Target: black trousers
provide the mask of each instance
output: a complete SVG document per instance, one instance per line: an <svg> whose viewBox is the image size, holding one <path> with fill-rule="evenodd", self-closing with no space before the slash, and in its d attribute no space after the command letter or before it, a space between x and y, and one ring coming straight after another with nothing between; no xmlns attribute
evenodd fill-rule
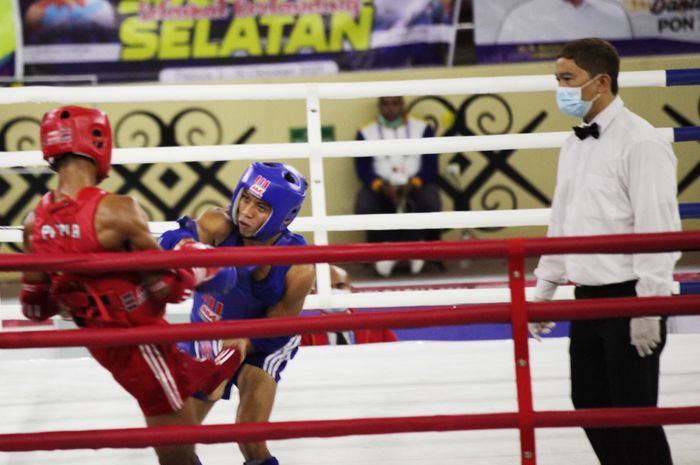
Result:
<svg viewBox="0 0 700 465"><path fill-rule="evenodd" d="M367 242L396 242L430 240L439 240L441 231L437 230L415 229L417 230L373 230L367 231ZM369 214L396 213L396 206L386 197L363 185L356 198L354 213L359 214ZM441 206L440 194L437 185L433 183L428 183L410 195L407 204L407 211L417 213L441 211Z"/></svg>
<svg viewBox="0 0 700 465"><path fill-rule="evenodd" d="M651 356L641 357L630 343L630 317L605 319L572 321L570 328L570 361L573 405L576 409L656 406L658 398L659 358L666 341L665 318L661 322L661 333L662 341ZM659 427L585 428L585 432L599 460L602 465L672 465L670 450L663 428ZM636 296L635 281L601 286L577 286L575 290L576 299L587 299Z"/></svg>

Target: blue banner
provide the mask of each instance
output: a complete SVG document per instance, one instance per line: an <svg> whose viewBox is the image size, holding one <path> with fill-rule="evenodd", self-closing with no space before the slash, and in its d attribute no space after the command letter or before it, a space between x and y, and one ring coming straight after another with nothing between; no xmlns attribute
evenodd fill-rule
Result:
<svg viewBox="0 0 700 465"><path fill-rule="evenodd" d="M339 71L438 65L445 65L447 46L453 42L455 34L455 10L452 0L266 0L19 0L23 25L25 70L27 75L48 74L95 74L99 81L227 79L335 73Z"/></svg>

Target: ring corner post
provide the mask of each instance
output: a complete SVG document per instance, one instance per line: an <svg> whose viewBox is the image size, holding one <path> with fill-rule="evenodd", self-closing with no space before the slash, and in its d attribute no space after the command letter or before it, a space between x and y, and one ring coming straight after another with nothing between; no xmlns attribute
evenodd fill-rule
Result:
<svg viewBox="0 0 700 465"><path fill-rule="evenodd" d="M528 342L528 320L525 296L525 247L524 240L520 238L507 240L508 248L508 277L511 300L511 314L512 332L514 343L514 350L518 404L518 425L520 433L521 461L522 465L537 465L536 457L533 401Z"/></svg>

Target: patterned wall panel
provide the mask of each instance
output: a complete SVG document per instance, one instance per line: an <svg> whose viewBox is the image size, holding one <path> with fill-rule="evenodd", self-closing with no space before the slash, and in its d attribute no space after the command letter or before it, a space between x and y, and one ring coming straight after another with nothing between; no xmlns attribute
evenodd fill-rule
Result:
<svg viewBox="0 0 700 465"><path fill-rule="evenodd" d="M520 188L543 206L550 206L551 199L529 180L526 175L510 164L508 160L516 151L512 150L478 152L474 154L456 153L448 159L446 168L438 177L438 185L453 203L453 210L475 210L518 209L518 196L516 189ZM513 109L506 99L498 95L487 94L470 96L456 106L444 97L434 96L421 97L410 103L409 109L417 114L423 115L436 129L436 133L445 136L466 136L507 134L513 131ZM536 131L547 115L547 111L538 111L523 126L516 130L520 133L531 133ZM493 182L496 174L501 174L507 179L507 183ZM428 109L421 108L431 103L438 103L440 114L434 108ZM471 159L476 156L486 163L480 166ZM447 121L438 114L452 115Z"/></svg>

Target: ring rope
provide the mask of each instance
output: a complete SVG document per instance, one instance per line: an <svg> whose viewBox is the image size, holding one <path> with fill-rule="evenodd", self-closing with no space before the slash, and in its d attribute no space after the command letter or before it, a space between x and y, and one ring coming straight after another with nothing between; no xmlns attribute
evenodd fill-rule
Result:
<svg viewBox="0 0 700 465"><path fill-rule="evenodd" d="M289 228L295 232L305 232L314 231L320 227L329 231L355 231L360 223L365 230L380 230L413 229L417 223L427 229L475 228L494 227L547 226L552 209L520 209L512 210L461 211L391 214L351 215L333 215L320 218L306 217L297 217ZM0 226L0 242L21 242L23 227L19 226ZM700 218L700 203L684 203L679 205L680 219ZM158 235L179 226L175 221L164 221L162 222L148 222L151 234Z"/></svg>
<svg viewBox="0 0 700 465"><path fill-rule="evenodd" d="M327 420L250 423L227 425L166 426L143 428L44 432L9 434L0 434L0 451L11 452L42 450L55 450L113 448L136 448L191 443L210 444L226 442L248 442L315 437L328 437L419 432L437 432L513 428L517 426L518 412L509 413L449 415ZM539 428L566 427L650 426L661 424L691 424L700 422L700 407L684 407L660 408L638 407L630 408L583 409L572 411L540 411L534 413L534 426Z"/></svg>
<svg viewBox="0 0 700 465"><path fill-rule="evenodd" d="M54 270L73 271L103 271L107 265L114 271L160 269L182 266L216 266L329 262L357 262L387 259L421 259L502 258L507 254L507 240L481 240L477 241L446 241L407 243L357 244L338 246L275 247L236 248L189 251L155 251L120 253L112 252L93 254L57 254L49 256L8 254L0 254L0 271ZM531 255L590 252L605 253L693 250L700 248L700 231L561 238L535 238L525 239L526 254ZM401 306L408 298L414 306L453 305L464 303L488 303L508 301L508 288L486 288L482 289L445 289L416 291L355 293L347 295L307 296L304 305L305 309L334 308L383 308ZM697 282L673 282L673 294L697 293L700 287ZM4 305L1 315L4 319L21 318L19 305ZM572 299L573 286L559 286L554 299ZM169 306L171 314L189 314L191 303ZM531 287L525 290L527 297L532 298L535 290Z"/></svg>
<svg viewBox="0 0 700 465"><path fill-rule="evenodd" d="M231 248L227 247L214 249L167 251L156 250L128 252L72 253L44 255L34 254L0 254L0 271L55 271L88 272L104 271L107 266L111 271L152 270L193 266L238 266L313 263L338 263L386 260L486 258L502 258L508 256L508 240L449 241L351 244L327 246L263 246L251 248ZM681 231L675 232L540 238L523 238L525 256L583 253L640 253L669 252L680 250L700 250L700 231Z"/></svg>
<svg viewBox="0 0 700 465"><path fill-rule="evenodd" d="M557 132L418 138L368 141L351 141L319 142L313 145L314 151L318 145L322 158L349 158L383 155L418 155L428 153L449 153L473 151L493 151L511 149L536 149L561 147L566 138L570 135L570 131ZM131 164L247 160L262 160L279 159L281 155L286 159L307 159L312 148L309 143L276 143L274 144L256 144L130 148L116 148L113 152L112 165ZM0 152L0 168L8 168L18 166L48 166L39 150ZM677 128L656 128L659 136L670 143L700 140L700 127L692 126Z"/></svg>
<svg viewBox="0 0 700 465"><path fill-rule="evenodd" d="M400 88L402 95L415 96L436 93L452 95L512 92L553 91L558 85L551 75L522 75L518 76L508 76L415 80L300 84L296 83L280 84L158 85L79 87L38 86L11 88L0 88L0 104L37 103L55 102L60 103L81 103L92 104L96 102L110 103L138 101L143 102L176 101L280 100L293 100L304 99L315 93L322 99L347 99L370 98L392 95ZM673 70L631 71L619 73L618 81L621 87L659 87L700 84L700 68Z"/></svg>
<svg viewBox="0 0 700 465"><path fill-rule="evenodd" d="M95 346L96 347L171 342L190 340L222 339L240 337L273 336L341 330L424 327L450 325L485 323L506 323L511 321L510 304L487 304L483 305L457 305L418 310L401 310L372 313L363 313L299 317L282 317L270 319L252 320L220 321L204 324L190 323L162 326L147 326L132 328L88 328L65 330L44 330L0 333L0 349ZM555 321L624 316L692 315L700 313L700 295L683 295L685 296L606 299L598 299L594 302L559 301L527 303L528 318L533 321Z"/></svg>
<svg viewBox="0 0 700 465"><path fill-rule="evenodd" d="M371 291L355 292L348 294L332 294L331 301L325 301L315 294L307 295L303 305L303 310L316 310L324 308L352 308L356 309L369 308L375 309L386 308L394 308L400 305L406 309L446 305L502 303L510 301L510 291L506 286L496 288L483 288L473 289L465 288L412 290L404 291L383 291L379 289ZM675 295L700 294L700 280L694 281L673 281L671 293ZM24 319L19 303L13 304L4 302L0 310L0 320L20 320ZM167 315L190 315L192 308L192 303L191 299L179 304L168 304ZM575 285L562 285L557 288L553 300L573 300ZM531 301L535 292L534 286L526 287L526 298ZM406 301L411 302L411 306L401 305Z"/></svg>
<svg viewBox="0 0 700 465"><path fill-rule="evenodd" d="M519 239L504 241L477 241L484 243L491 243L491 247L474 249L471 242L460 242L462 250L466 244L471 246L471 256L485 257L495 253L508 256L510 273L509 280L511 288L518 287L516 291L520 296L516 305L468 306L448 308L441 311L447 315L439 315L435 310L403 312L398 317L390 312L378 315L337 315L329 317L315 317L319 326L310 330L320 330L327 324L337 324L341 318L353 319L354 325L364 317L367 321L368 328L380 323L386 328L388 318L401 319L392 325L402 327L408 323L414 323L423 318L429 318L428 322L422 322L421 326L439 324L436 316L447 322L464 312L470 320L479 315L478 311L485 312L488 319L494 318L494 313L499 311L514 322L518 319L527 319L528 310L532 309L531 315L532 319L539 319L545 315L538 314L541 307L551 312L558 307L564 306L567 313L579 307L581 311L581 318L596 318L596 310L609 317L619 310L626 315L648 314L653 315L688 312L692 314L697 313L700 306L700 296L630 298L626 299L612 299L607 302L602 298L593 305L589 302L568 303L552 302L534 304L524 303L524 257L533 254L552 253L553 249L560 252L564 249L582 249L573 252L597 252L626 237L625 251L635 251L639 246L645 247L645 252L688 248L692 250L700 246L699 233L684 233L680 232L637 235L600 236L573 238ZM12 333L0 334L0 347L11 342L25 346L30 342L42 344L53 343L55 338L70 336L67 342L71 345L79 342L80 338L96 331L101 333L99 342L80 345L92 345L104 343L102 338L112 332L116 341L109 341L109 345L124 344L127 338L140 331L167 330L188 331L207 330L209 339L220 328L231 326L229 329L243 336L243 330L248 330L252 334L278 335L301 331L299 324L311 325L314 321L309 322L313 317L294 322L288 321L296 318L281 318L258 321L249 321L221 322L204 325L193 324L202 328L190 328L186 325L158 328L147 327L124 329L88 329L61 331L40 331L24 333ZM523 453L523 461L528 455L534 458L534 430L536 426L532 409L522 408L528 401L532 402L529 375L529 357L527 353L516 353L516 366L524 370L527 376L518 376L516 380L520 410L514 416L521 433L521 449ZM9 435L8 447L15 447L22 438L26 441L41 441L40 433L29 435ZM262 429L260 433L267 439L276 426L267 422L254 425L236 425L238 430L256 426ZM514 328L514 340L524 341L527 337L526 325L521 324ZM449 248L450 243L436 243L424 251L436 255ZM371 434L394 431L367 431L366 425L372 420L356 420L360 431ZM66 447L75 448L76 444L72 437L64 438ZM107 437L119 436L120 430L100 432ZM185 435L191 434L194 428L203 427L182 427ZM684 408L680 413L685 416L693 413L693 409ZM658 414L658 409L648 409L642 415ZM150 251L151 258L155 255L164 255L170 252ZM74 433L56 432L48 435L75 434L81 435L82 432ZM402 423L406 419L391 418L385 420ZM678 416L674 410L670 415L675 422ZM337 246L326 246L325 249L343 249ZM188 438L180 438L179 442L195 441ZM303 422L310 428L317 426L310 422ZM630 417L626 415L622 422L631 422ZM3 438L8 440L8 436L0 437L0 445L4 444ZM484 249L489 249L486 255L477 252ZM430 421L430 417L422 417L419 421ZM316 246L296 249L320 249ZM339 429L332 432L334 435L343 432ZM353 328L353 324L347 323L346 328ZM275 259L271 255L262 260ZM530 397L522 396L529 390ZM91 447L96 447L95 442L91 440ZM167 441L174 440L172 433ZM148 337L148 341L153 342L154 337ZM674 244L668 244L672 239L676 240ZM93 258L99 254L87 254ZM341 422L338 426L348 420L335 420ZM397 245L419 245L410 243ZM293 434L301 433L298 428ZM258 254L258 262L263 254ZM384 247L386 244L374 244ZM558 313L555 317L546 319L557 319ZM228 429L233 426L221 426ZM619 243L616 252L620 251ZM168 428L171 433L174 429ZM308 257L298 256L303 259ZM680 245L684 241L689 241Z"/></svg>

